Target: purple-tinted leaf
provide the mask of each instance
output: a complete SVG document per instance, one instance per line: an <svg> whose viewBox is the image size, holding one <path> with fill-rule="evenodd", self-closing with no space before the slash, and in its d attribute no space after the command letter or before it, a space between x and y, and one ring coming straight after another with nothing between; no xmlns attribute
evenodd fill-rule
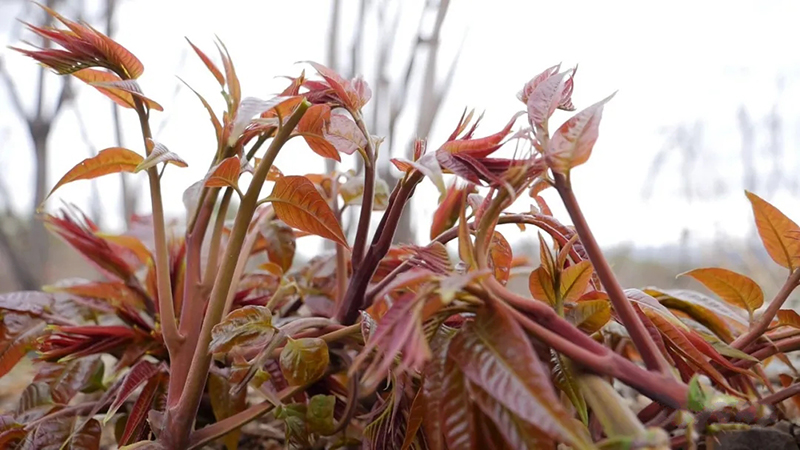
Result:
<svg viewBox="0 0 800 450"><path fill-rule="evenodd" d="M367 143L367 139L359 129L354 121L348 117L342 114L331 114L329 123L327 129L324 129L323 134L324 138L340 152L350 155L357 151L366 147Z"/></svg>
<svg viewBox="0 0 800 450"><path fill-rule="evenodd" d="M53 304L53 296L48 293L37 291L22 291L0 294L0 310L11 311L21 313L26 313L34 315L40 315Z"/></svg>
<svg viewBox="0 0 800 450"><path fill-rule="evenodd" d="M469 383L468 389L473 400L486 416L490 418L506 441L510 448L523 449L552 448L554 444L550 438L534 427L511 412L506 408L491 395L476 385Z"/></svg>
<svg viewBox="0 0 800 450"><path fill-rule="evenodd" d="M152 406L160 385L163 384L162 380L166 378L163 374L153 376L148 380L136 399L126 420L125 427L119 440L119 444L123 445L132 443L134 437L138 435L144 425Z"/></svg>
<svg viewBox="0 0 800 450"><path fill-rule="evenodd" d="M519 324L504 310L496 308L488 308L478 312L475 320L466 326L454 337L447 356L456 361L469 381L478 385L512 413L557 441L561 441L578 448L591 448L591 444L574 431L570 415L564 410L542 365Z"/></svg>
<svg viewBox="0 0 800 450"><path fill-rule="evenodd" d="M441 327L434 336L431 342L432 358L425 366L423 384L421 389L424 400L424 418L422 425L428 445L431 450L444 450L444 421L443 404L447 387L444 383L446 375L447 353L450 342L455 333L451 328Z"/></svg>
<svg viewBox="0 0 800 450"><path fill-rule="evenodd" d="M154 376L161 371L163 365L144 360L139 360L130 370L126 375L124 380L120 388L117 393L116 397L105 416L104 423L111 419L122 405L133 393L138 387L147 382Z"/></svg>
<svg viewBox="0 0 800 450"><path fill-rule="evenodd" d="M528 97L527 104L528 118L531 125L534 129L544 129L549 118L557 108L560 102L564 88L564 78L567 73L563 72L549 76L536 86Z"/></svg>
<svg viewBox="0 0 800 450"><path fill-rule="evenodd" d="M74 360L64 363L45 363L38 371L33 381L42 382L49 384L52 397L55 402L63 404L67 404L78 392L89 386L93 378L104 366L98 355Z"/></svg>
<svg viewBox="0 0 800 450"><path fill-rule="evenodd" d="M46 333L46 328L47 324L44 320L24 314L12 312L5 312L2 317L0 340L0 377L10 372L19 361L30 351L34 349L38 338ZM38 307L32 305L31 308L35 309Z"/></svg>
<svg viewBox="0 0 800 450"><path fill-rule="evenodd" d="M84 424L77 415L70 417L59 417L42 422L32 433L31 449L42 450L99 450L102 427L97 420L91 419ZM70 441L66 443L70 436Z"/></svg>
<svg viewBox="0 0 800 450"><path fill-rule="evenodd" d="M615 94L613 94L576 114L561 126L555 133L550 142L550 147L545 154L547 163L551 169L559 173L567 173L571 169L586 162L589 158L593 147L599 135L599 126L602 115L603 107Z"/></svg>
<svg viewBox="0 0 800 450"><path fill-rule="evenodd" d="M477 432L474 408L468 386L468 381L456 362L448 357L444 365L443 376L441 382L441 399L439 415L442 433L446 447L450 449L477 448Z"/></svg>

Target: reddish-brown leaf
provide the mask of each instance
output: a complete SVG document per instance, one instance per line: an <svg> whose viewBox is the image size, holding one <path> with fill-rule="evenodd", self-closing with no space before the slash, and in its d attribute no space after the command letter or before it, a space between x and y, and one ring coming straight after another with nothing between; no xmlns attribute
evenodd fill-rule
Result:
<svg viewBox="0 0 800 450"><path fill-rule="evenodd" d="M593 147L599 135L599 126L602 115L603 107L615 94L608 97L576 114L562 125L553 136L550 142L550 146L545 155L548 166L553 170L559 173L567 173L571 169L586 162L589 158Z"/></svg>
<svg viewBox="0 0 800 450"><path fill-rule="evenodd" d="M155 375L148 380L136 399L126 420L125 427L119 441L120 445L131 444L133 439L144 424L150 411L159 389L159 387L163 382L165 375Z"/></svg>
<svg viewBox="0 0 800 450"><path fill-rule="evenodd" d="M726 302L743 309L747 311L752 319L754 311L763 306L764 296L762 290L753 280L748 277L726 269L718 268L700 268L682 274L693 278L700 282Z"/></svg>
<svg viewBox="0 0 800 450"><path fill-rule="evenodd" d="M490 394L471 382L468 386L471 398L488 418L492 420L510 448L519 449L527 449L550 448L554 446L552 439L518 416L513 413Z"/></svg>
<svg viewBox="0 0 800 450"><path fill-rule="evenodd" d="M216 79L220 85L220 87L224 87L225 83L225 80L220 70L216 66L210 58L190 41L186 38L187 41L192 48L205 65L206 67Z"/></svg>
<svg viewBox="0 0 800 450"><path fill-rule="evenodd" d="M543 367L520 325L504 310L492 307L479 311L474 321L465 326L454 338L449 348L448 356L457 362L467 379L479 386L518 419L534 427L554 440L564 442L576 448L592 448L591 443L575 431L570 415L563 408L553 389L549 375L543 371Z"/></svg>
<svg viewBox="0 0 800 450"><path fill-rule="evenodd" d="M241 91L240 82L237 75L231 58L225 45L219 40L217 44L220 55L223 61L223 65L225 72L226 83L228 87L228 93L230 100L230 104L233 110L237 109L241 100Z"/></svg>
<svg viewBox="0 0 800 450"><path fill-rule="evenodd" d="M440 426L447 449L477 448L478 433L475 421L474 405L468 387L468 381L456 361L448 357L444 365L443 375L440 383L441 389L439 409Z"/></svg>
<svg viewBox="0 0 800 450"><path fill-rule="evenodd" d="M45 333L47 324L41 319L32 317L26 314L22 314L14 312L4 311L2 318L2 333L0 341L0 378L10 372L23 357L29 352L35 348L36 340Z"/></svg>
<svg viewBox="0 0 800 450"><path fill-rule="evenodd" d="M96 82L108 82L121 81L120 77L113 73L91 68L86 68L73 73L75 77L94 87L109 98L119 105L126 108L134 108L135 106L132 95L130 93L116 89L105 88L92 84Z"/></svg>
<svg viewBox="0 0 800 450"><path fill-rule="evenodd" d="M310 106L299 122L296 128L298 133L301 133L306 142L313 151L321 156L339 161L341 160L339 153L334 145L324 137L325 130L328 126L331 119L331 108L326 104L319 104Z"/></svg>
<svg viewBox="0 0 800 450"><path fill-rule="evenodd" d="M757 229L763 244L769 255L775 262L791 271L798 267L798 258L800 258L800 240L792 238L793 234L800 233L800 227L793 221L772 205L751 192L746 190L746 194L752 205Z"/></svg>
<svg viewBox="0 0 800 450"><path fill-rule="evenodd" d="M347 247L348 245L336 216L311 182L307 178L300 176L285 176L278 179L268 200L272 202L277 217L290 226L328 239Z"/></svg>
<svg viewBox="0 0 800 450"><path fill-rule="evenodd" d="M209 171L203 186L210 187L238 187L238 180L241 169L241 162L238 156L233 156L223 160Z"/></svg>
<svg viewBox="0 0 800 450"><path fill-rule="evenodd" d="M44 421L33 430L27 439L31 442L31 447L24 448L56 450L63 448L70 450L99 450L102 431L101 425L96 419L91 419L85 422L77 416L63 416ZM65 445L69 438L69 444Z"/></svg>
<svg viewBox="0 0 800 450"><path fill-rule="evenodd" d="M148 137L147 144L150 149L150 155L136 167L135 172L139 172L156 166L161 163L170 163L180 167L186 167L189 165L175 153L169 150L166 146L161 143L154 141Z"/></svg>
<svg viewBox="0 0 800 450"><path fill-rule="evenodd" d="M208 391L213 413L217 421L223 420L245 409L246 405L246 399L247 389L238 390L235 394L230 393L232 386L228 378L216 373L210 372L208 380ZM221 438L228 450L236 450L241 432L241 428L236 428L225 435Z"/></svg>
<svg viewBox="0 0 800 450"><path fill-rule="evenodd" d="M161 371L163 365L144 360L140 360L130 369L120 387L113 402L109 408L106 414L103 422L105 423L113 417L122 405L134 392L138 387L147 382Z"/></svg>
<svg viewBox="0 0 800 450"><path fill-rule="evenodd" d="M142 156L135 152L121 147L113 147L102 150L95 156L84 160L69 171L58 181L48 195L48 197L56 190L60 187L68 183L78 180L93 179L107 174L123 172L134 172L136 168L143 160Z"/></svg>
<svg viewBox="0 0 800 450"><path fill-rule="evenodd" d="M272 316L268 308L261 306L249 305L230 312L222 321L212 328L212 339L208 349L213 353L221 353L228 352L238 345L261 345L269 341L275 330L272 324Z"/></svg>

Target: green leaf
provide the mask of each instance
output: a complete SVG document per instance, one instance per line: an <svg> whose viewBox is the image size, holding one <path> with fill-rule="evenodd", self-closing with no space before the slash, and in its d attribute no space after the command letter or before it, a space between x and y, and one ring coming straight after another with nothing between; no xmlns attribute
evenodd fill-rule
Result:
<svg viewBox="0 0 800 450"><path fill-rule="evenodd" d="M586 403L577 380L574 375L574 367L572 362L566 357L552 350L553 376L554 383L570 400L584 425L588 426L588 413Z"/></svg>
<svg viewBox="0 0 800 450"><path fill-rule="evenodd" d="M326 436L331 435L335 429L334 416L335 397L332 395L325 395L319 394L312 397L309 402L306 414L306 419L308 426L310 432Z"/></svg>
<svg viewBox="0 0 800 450"><path fill-rule="evenodd" d="M699 380L699 376L693 376L689 383L688 399L687 406L689 410L696 413L704 410L710 396L705 391Z"/></svg>

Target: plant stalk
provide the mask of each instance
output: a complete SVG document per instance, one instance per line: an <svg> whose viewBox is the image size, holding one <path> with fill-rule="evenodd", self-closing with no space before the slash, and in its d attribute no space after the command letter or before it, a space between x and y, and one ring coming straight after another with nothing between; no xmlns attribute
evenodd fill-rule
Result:
<svg viewBox="0 0 800 450"><path fill-rule="evenodd" d="M553 174L556 188L571 218L582 243L593 265L594 269L607 292L617 314L625 327L648 369L666 374L671 374L670 368L633 308L604 256L583 215L568 179L562 174L554 172Z"/></svg>
<svg viewBox="0 0 800 450"><path fill-rule="evenodd" d="M311 104L304 100L276 135L269 147L264 158L255 170L252 180L239 208L231 235L212 290L209 303L188 374L186 386L176 406L167 410L166 419L166 428L161 436L166 447L179 449L186 447L203 391L211 358L208 348L211 338L212 328L220 322L239 254L252 217L256 208L261 189L271 166L284 144L289 138L297 123Z"/></svg>

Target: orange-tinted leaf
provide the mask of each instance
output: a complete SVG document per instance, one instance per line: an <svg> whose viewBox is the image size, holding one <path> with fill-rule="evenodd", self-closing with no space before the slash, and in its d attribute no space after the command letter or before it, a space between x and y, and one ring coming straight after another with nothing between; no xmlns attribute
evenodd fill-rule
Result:
<svg viewBox="0 0 800 450"><path fill-rule="evenodd" d="M153 259L151 252L138 238L128 235L115 235L97 232L95 235L114 245L122 247L131 252L131 254L135 255L139 262L143 264L146 264Z"/></svg>
<svg viewBox="0 0 800 450"><path fill-rule="evenodd" d="M608 97L576 114L562 125L553 136L550 142L550 147L546 153L546 160L551 169L559 173L566 173L571 169L586 162L589 158L593 147L599 135L599 126L604 106L615 94Z"/></svg>
<svg viewBox="0 0 800 450"><path fill-rule="evenodd" d="M780 326L788 326L800 329L800 315L796 311L789 309L780 309L777 314L777 318Z"/></svg>
<svg viewBox="0 0 800 450"><path fill-rule="evenodd" d="M562 302L573 302L582 296L588 287L590 282L593 270L591 263L587 260L585 260L573 265L562 271L560 281L560 292Z"/></svg>
<svg viewBox="0 0 800 450"><path fill-rule="evenodd" d="M326 372L329 362L329 356L327 344L324 340L317 338L302 338L296 340L289 338L287 343L281 352L280 359L280 365L281 371L288 382L292 385L304 385L312 382L320 378Z"/></svg>
<svg viewBox="0 0 800 450"><path fill-rule="evenodd" d="M221 72L211 60L208 56L197 47L186 37L187 42L188 42L195 52L205 65L207 69L211 72L220 85L220 87L224 87L225 83L225 80Z"/></svg>
<svg viewBox="0 0 800 450"><path fill-rule="evenodd" d="M130 108L134 108L133 96L129 93L116 89L109 89L92 84L96 82L106 82L121 81L120 77L113 73L90 68L86 68L73 73L74 76L94 87L99 91L111 99L117 104L123 107Z"/></svg>
<svg viewBox="0 0 800 450"><path fill-rule="evenodd" d="M263 222L259 231L266 240L266 250L270 262L277 264L284 273L288 271L292 264L293 258L295 254L296 245L294 232L291 227L280 221L271 220Z"/></svg>
<svg viewBox="0 0 800 450"><path fill-rule="evenodd" d="M606 299L595 299L591 300L578 301L566 314L566 318L577 327L588 334L592 334L600 330L611 319L611 310L609 301Z"/></svg>
<svg viewBox="0 0 800 450"><path fill-rule="evenodd" d="M324 137L324 131L328 126L331 119L331 110L329 106L325 104L317 104L308 108L306 112L300 120L296 128L297 132L302 134L309 147L316 153L324 157L340 161L341 159L335 146Z"/></svg>
<svg viewBox="0 0 800 450"><path fill-rule="evenodd" d="M239 103L241 100L241 90L240 83L230 56L226 47L221 41L218 41L217 46L218 46L218 50L223 61L223 65L225 72L225 77L228 88L228 93L231 101L231 105L235 111L238 107Z"/></svg>
<svg viewBox="0 0 800 450"><path fill-rule="evenodd" d="M505 310L497 308L487 308L477 313L474 321L466 325L453 339L449 347L448 357L457 362L467 379L485 391L513 415L556 441L560 441L577 448L591 448L591 443L575 430L571 417L562 406L554 391L548 374L543 371L543 367L521 327Z"/></svg>
<svg viewBox="0 0 800 450"><path fill-rule="evenodd" d="M753 280L748 277L726 269L716 268L700 268L682 274L693 278L700 282L722 299L728 303L747 310L752 319L753 312L763 305L764 297L762 290Z"/></svg>
<svg viewBox="0 0 800 450"><path fill-rule="evenodd" d="M352 119L342 114L331 114L329 123L327 128L323 130L323 136L336 150L350 155L357 151L366 147L367 143L367 139Z"/></svg>
<svg viewBox="0 0 800 450"><path fill-rule="evenodd" d="M553 287L553 281L543 266L541 266L531 272L529 279L529 289L534 299L547 303L555 308L556 302L555 293Z"/></svg>
<svg viewBox="0 0 800 450"><path fill-rule="evenodd" d="M298 97L279 97L274 97L269 100L264 100L253 97L247 97L241 101L236 111L228 141L228 146L234 146L241 136L243 132L251 122L255 116L259 116L285 102L292 101L294 103L298 101Z"/></svg>
<svg viewBox="0 0 800 450"><path fill-rule="evenodd" d="M463 194L465 190L469 193L475 192L473 186L458 188L454 181L447 189L444 197L440 202L434 214L433 221L431 226L430 239L434 239L442 233L451 228L456 224L459 212L462 207L463 202L465 198Z"/></svg>
<svg viewBox="0 0 800 450"><path fill-rule="evenodd" d="M285 176L278 179L269 198L278 217L289 226L326 238L348 247L347 243L338 220L326 201L321 196L314 185L307 178L300 176Z"/></svg>
<svg viewBox="0 0 800 450"><path fill-rule="evenodd" d="M222 126L212 107L210 105L206 100L206 99L179 77L177 78L192 91L199 99L208 113L213 126L215 130L215 135L217 139L218 143L220 143L222 139Z"/></svg>
<svg viewBox="0 0 800 450"><path fill-rule="evenodd" d="M242 389L238 390L232 395L231 390L232 386L228 378L210 371L208 381L208 392L214 416L218 422L244 410L247 404L246 399L247 389ZM236 450L242 429L238 428L228 433L221 438L228 450Z"/></svg>
<svg viewBox="0 0 800 450"><path fill-rule="evenodd" d="M23 357L35 348L36 340L45 333L47 324L41 319L32 317L26 314L4 311L2 317L2 332L0 342L0 378L10 372Z"/></svg>
<svg viewBox="0 0 800 450"><path fill-rule="evenodd" d="M730 343L736 335L747 330L749 326L747 319L740 314L741 310L733 308L727 304L715 298L709 297L696 292L685 290L662 290L651 288L644 290L647 294L657 298L660 303L670 309L680 311L688 315L701 324L705 326L724 341Z"/></svg>
<svg viewBox="0 0 800 450"><path fill-rule="evenodd" d="M56 190L60 187L68 183L78 180L91 179L112 173L127 172L134 172L136 168L143 160L142 156L135 152L121 147L114 147L102 150L95 156L84 160L64 175L55 185L48 195L48 197Z"/></svg>
<svg viewBox="0 0 800 450"><path fill-rule="evenodd" d="M800 240L793 239L791 235L800 232L800 227L776 208L753 193L746 190L746 194L752 205L757 229L763 244L769 255L775 262L791 271L798 267L798 258L800 258Z"/></svg>
<svg viewBox="0 0 800 450"><path fill-rule="evenodd" d="M233 156L223 160L213 168L204 183L205 187L237 187L241 168L241 162L238 156Z"/></svg>
<svg viewBox="0 0 800 450"><path fill-rule="evenodd" d="M219 324L212 328L212 339L208 349L213 353L222 353L227 352L239 345L245 345L249 346L265 343L269 341L274 332L271 313L268 308L261 306L249 305L230 312Z"/></svg>
<svg viewBox="0 0 800 450"><path fill-rule="evenodd" d="M116 81L104 81L86 82L99 90L109 91L115 95L120 97L126 94L131 96L130 100L133 107L135 107L135 103L133 99L135 97L142 101L148 108L159 111L163 111L163 107L158 103L144 95L137 81L135 80L120 80Z"/></svg>
<svg viewBox="0 0 800 450"><path fill-rule="evenodd" d="M147 142L150 149L150 155L136 167L135 172L139 172L156 166L161 163L170 163L180 167L188 167L187 163L175 153L170 151L166 146L149 138L148 137Z"/></svg>
<svg viewBox="0 0 800 450"><path fill-rule="evenodd" d="M491 243L489 247L489 260L494 272L494 277L501 283L505 285L509 278L511 266L513 258L512 249L508 242L500 233L495 231L493 234Z"/></svg>

